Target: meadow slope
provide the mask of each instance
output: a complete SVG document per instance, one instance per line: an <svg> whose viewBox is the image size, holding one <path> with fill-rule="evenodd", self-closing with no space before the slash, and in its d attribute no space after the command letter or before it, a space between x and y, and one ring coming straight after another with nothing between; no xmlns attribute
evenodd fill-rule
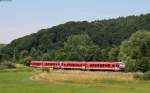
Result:
<svg viewBox="0 0 150 93"><path fill-rule="evenodd" d="M41 73L29 72L0 72L0 93L121 93L149 93L150 91L150 82L148 81L144 81L134 80L132 76L132 73L110 72L90 72L70 71L53 71L48 73L39 72Z"/></svg>

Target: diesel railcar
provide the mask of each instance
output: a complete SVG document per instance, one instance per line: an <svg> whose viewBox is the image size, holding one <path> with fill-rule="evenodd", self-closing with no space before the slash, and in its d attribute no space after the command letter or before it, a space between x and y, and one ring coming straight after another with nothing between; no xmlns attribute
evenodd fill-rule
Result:
<svg viewBox="0 0 150 93"><path fill-rule="evenodd" d="M97 70L101 71L99 70L115 71L120 71L125 69L125 65L121 62L83 62L75 61L77 62L73 61L32 61L31 64L32 67L46 67L56 69L68 69L77 70L75 69L82 70Z"/></svg>

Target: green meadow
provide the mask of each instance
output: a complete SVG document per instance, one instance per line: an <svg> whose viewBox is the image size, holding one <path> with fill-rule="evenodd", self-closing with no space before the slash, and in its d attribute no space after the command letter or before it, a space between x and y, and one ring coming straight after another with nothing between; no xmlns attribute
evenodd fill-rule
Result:
<svg viewBox="0 0 150 93"><path fill-rule="evenodd" d="M26 71L18 72L11 71L9 72L0 72L0 93L150 93L150 83L149 81L135 80L132 77L132 73L112 72L91 72L71 71L52 71L48 73L44 72L30 72Z"/></svg>

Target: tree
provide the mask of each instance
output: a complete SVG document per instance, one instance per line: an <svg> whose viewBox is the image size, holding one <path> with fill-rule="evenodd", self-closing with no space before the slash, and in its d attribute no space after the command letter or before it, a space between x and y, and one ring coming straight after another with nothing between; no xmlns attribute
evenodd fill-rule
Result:
<svg viewBox="0 0 150 93"><path fill-rule="evenodd" d="M117 47L113 47L115 48L111 48L111 49L108 54L109 54L109 60L114 61L118 61L119 48Z"/></svg>
<svg viewBox="0 0 150 93"><path fill-rule="evenodd" d="M0 52L1 50L1 49L5 47L7 45L3 44L0 44Z"/></svg>
<svg viewBox="0 0 150 93"><path fill-rule="evenodd" d="M99 47L95 44L94 43L91 39L87 34L82 34L80 35L74 35L70 36L64 44L64 50L68 52L72 52L73 53L69 53L69 57L72 59L76 58L76 60L85 61L89 61L93 59L92 57L94 57L95 53L95 52Z"/></svg>
<svg viewBox="0 0 150 93"><path fill-rule="evenodd" d="M71 51L75 51L78 50L76 51L81 50L86 50L90 47L96 46L91 39L87 34L82 34L80 35L73 35L69 36L69 38L67 40L64 44L64 49Z"/></svg>
<svg viewBox="0 0 150 93"><path fill-rule="evenodd" d="M27 57L29 54L30 53L26 50L22 50L24 51L21 51L20 55L20 59Z"/></svg>
<svg viewBox="0 0 150 93"><path fill-rule="evenodd" d="M24 58L22 63L27 66L30 66L31 60L32 62L32 57L30 56L28 56Z"/></svg>
<svg viewBox="0 0 150 93"><path fill-rule="evenodd" d="M150 69L150 33L149 31L145 31L141 30L142 31L137 31L136 33L132 34L132 35L129 39L129 40L123 42L120 47L120 53L119 55L121 60L126 63L127 67L127 70L130 71L144 71L142 72L149 71Z"/></svg>
<svg viewBox="0 0 150 93"><path fill-rule="evenodd" d="M144 14L146 15L139 16L135 16L121 17L113 19L104 20L100 20L89 22L84 21L76 22L69 22L55 26L51 28L46 29L42 29L36 33L22 37L18 39L14 40L9 44L5 46L0 54L1 59L6 59L6 58L10 60L10 59L14 58L14 60L18 60L18 59L22 50L27 50L34 59L38 60L37 57L40 58L41 55L48 52L49 53L51 53L51 51L55 51L53 52L57 53L57 50L64 47L64 42L67 42L68 37L72 36L73 35L79 35L85 33L86 33L95 44L99 46L102 53L103 58L97 58L95 59L102 60L115 59L109 57L111 53L108 56L108 53L112 47L120 45L122 41L129 38L132 34L138 30L144 29L146 30L150 30L150 24L149 26L150 20L150 14ZM78 42L82 42L82 40L81 40ZM91 61L91 56L90 59Z"/></svg>

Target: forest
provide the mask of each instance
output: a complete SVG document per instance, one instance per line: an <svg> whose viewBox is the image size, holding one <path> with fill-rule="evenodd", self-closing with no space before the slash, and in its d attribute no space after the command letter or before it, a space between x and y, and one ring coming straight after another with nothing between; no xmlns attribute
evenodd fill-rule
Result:
<svg viewBox="0 0 150 93"><path fill-rule="evenodd" d="M133 69L129 68L127 69L130 71L136 71L140 70L142 71L146 71L150 70L150 61L149 63L150 55L150 45L148 42L149 38L150 26L150 14L142 14L137 16L133 15L134 16L121 17L109 19L98 20L90 22L86 21L80 21L76 22L72 21L45 29L41 29L36 33L31 34L12 41L10 44L4 45L0 45L0 62L10 61L13 63L21 63L27 65L29 65L31 60L42 60L73 61L123 61L127 63L130 61L132 63L136 63L135 61L137 60L139 64L133 68L134 67L132 66L136 64L129 64L129 66ZM140 38L147 38L145 39L140 39L142 40L146 40L146 43L143 43L143 45L139 45L141 47L137 47L137 50L135 50L131 53L126 54L126 51L124 51L128 45L128 44L132 46L127 50L132 51L132 50L128 50L130 49L134 49L134 46L138 46L138 45L134 44L133 45L127 42L131 41L132 43L136 42L136 37L139 36L144 36ZM145 63L144 63L141 68L141 59L138 58L142 56ZM137 51L148 51L147 54L136 52ZM143 42L138 40L137 40L137 42ZM135 55L139 53L138 57ZM135 38L135 40L132 39ZM126 39L126 44L125 42ZM146 44L147 46L144 45ZM144 49L142 50L139 49Z"/></svg>

